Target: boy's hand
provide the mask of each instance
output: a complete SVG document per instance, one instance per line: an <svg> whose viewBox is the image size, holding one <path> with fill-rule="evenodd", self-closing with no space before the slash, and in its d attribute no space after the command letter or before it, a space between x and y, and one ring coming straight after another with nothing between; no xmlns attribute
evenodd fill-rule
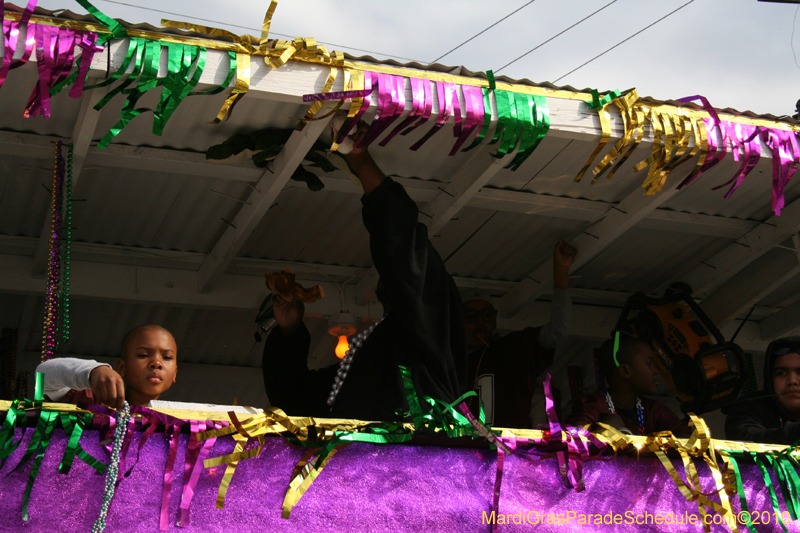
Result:
<svg viewBox="0 0 800 533"><path fill-rule="evenodd" d="M356 156L367 152L368 146L358 146L359 142L364 139L370 127L364 122L360 121L357 126L356 134L351 135L354 143L354 147L347 156Z"/></svg>
<svg viewBox="0 0 800 533"><path fill-rule="evenodd" d="M553 252L554 287L561 289L567 289L569 286L569 269L578 250L568 244L564 240L560 240L556 245Z"/></svg>
<svg viewBox="0 0 800 533"><path fill-rule="evenodd" d="M556 245L554 251L554 268L569 269L578 250L568 244L564 240L560 240Z"/></svg>
<svg viewBox="0 0 800 533"><path fill-rule="evenodd" d="M93 369L90 374L90 383L95 400L99 403L118 409L122 409L125 399L125 388L123 379L119 374L108 366L102 365Z"/></svg>

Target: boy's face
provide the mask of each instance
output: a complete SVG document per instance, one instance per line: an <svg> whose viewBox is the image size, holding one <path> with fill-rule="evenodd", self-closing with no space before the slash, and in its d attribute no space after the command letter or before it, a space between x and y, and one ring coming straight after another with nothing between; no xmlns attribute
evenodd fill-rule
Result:
<svg viewBox="0 0 800 533"><path fill-rule="evenodd" d="M653 351L649 346L643 345L639 345L635 355L631 364L623 365L628 367L629 378L637 393L653 395L657 393L659 383L658 378L658 374L654 362L655 355Z"/></svg>
<svg viewBox="0 0 800 533"><path fill-rule="evenodd" d="M777 399L781 406L794 416L800 415L800 354L795 352L791 352L777 358L774 363L772 379L775 393L778 394Z"/></svg>
<svg viewBox="0 0 800 533"><path fill-rule="evenodd" d="M137 333L125 347L125 352L119 360L117 370L124 380L126 385L126 396L132 404L145 405L151 400L156 399L163 393L169 389L176 379L177 369L177 348L173 337L168 331L161 329L147 329Z"/></svg>
<svg viewBox="0 0 800 533"><path fill-rule="evenodd" d="M497 326L496 318L497 312L493 307L491 303L484 300L475 299L465 302L463 306L465 322L466 340L468 350L472 350L486 346L495 330Z"/></svg>

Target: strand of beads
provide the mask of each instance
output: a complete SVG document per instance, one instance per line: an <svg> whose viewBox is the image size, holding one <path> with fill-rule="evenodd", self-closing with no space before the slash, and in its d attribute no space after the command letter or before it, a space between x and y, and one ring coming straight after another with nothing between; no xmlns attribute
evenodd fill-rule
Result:
<svg viewBox="0 0 800 533"><path fill-rule="evenodd" d="M56 145L55 149L51 212L51 217L49 247L49 260L48 265L44 323L42 345L42 362L49 360L54 354L57 342L58 293L60 272L60 244L64 167L61 149L63 144L59 141Z"/></svg>
<svg viewBox="0 0 800 533"><path fill-rule="evenodd" d="M71 250L72 234L72 175L73 153L73 145L70 143L67 147L66 174L65 180L66 188L64 208L65 213L64 218L64 237L62 240L62 254L61 259L63 266L62 290L60 306L62 311L61 316L62 343L68 342L70 338L70 311L69 307Z"/></svg>
<svg viewBox="0 0 800 533"><path fill-rule="evenodd" d="M128 422L131 418L129 405L126 400L122 411L117 411L116 416L116 425L114 441L111 456L111 462L106 473L105 488L103 494L103 500L100 515L92 527L92 533L101 533L105 530L106 522L107 512L114 494L119 471L120 454L127 428Z"/></svg>
<svg viewBox="0 0 800 533"><path fill-rule="evenodd" d="M637 413L640 429L640 434L645 435L644 409L641 399L637 397L636 407L637 409Z"/></svg>
<svg viewBox="0 0 800 533"><path fill-rule="evenodd" d="M644 407L641 400L637 395L636 402L637 418L638 418L640 433L641 435L645 435L644 411ZM605 392L605 398L611 414L618 414L616 410L613 402L607 389Z"/></svg>
<svg viewBox="0 0 800 533"><path fill-rule="evenodd" d="M330 394L327 400L327 406L332 407L350 369L356 352L362 345L374 330L376 326L382 322L385 318L384 316L379 322L369 327L366 331L356 334L349 345L349 349L345 352L345 356L340 362L339 368Z"/></svg>

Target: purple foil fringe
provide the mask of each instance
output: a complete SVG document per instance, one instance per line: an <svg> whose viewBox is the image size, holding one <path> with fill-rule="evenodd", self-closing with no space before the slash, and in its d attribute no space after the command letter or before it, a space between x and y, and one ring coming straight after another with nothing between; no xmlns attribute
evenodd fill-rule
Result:
<svg viewBox="0 0 800 533"><path fill-rule="evenodd" d="M19 21L3 20L3 36L4 54L0 70L0 89L4 83L10 70L21 66L28 62L35 46L39 80L32 93L23 114L26 119L40 115L47 118L51 117L50 98L50 90L68 76L74 64L75 47L78 46L82 52L76 81L68 94L73 98L80 98L94 53L103 48L96 46L97 36L94 32L29 23L30 18L38 0L30 0ZM26 29L23 55L15 61L12 60L21 42L20 37L22 26ZM4 18L4 6L0 4L0 19Z"/></svg>
<svg viewBox="0 0 800 533"><path fill-rule="evenodd" d="M730 141L735 162L741 160L741 166L728 181L711 189L716 190L731 185L724 197L728 199L742 183L759 161L761 154L761 140L772 151L773 167L772 192L772 208L774 213L779 216L785 204L784 191L788 182L794 174L800 161L800 148L798 148L797 133L780 129L749 125L728 121L721 121L716 112L705 97L697 95L676 100L680 102L701 101L704 108L712 118L704 120L708 141L708 153L704 164L692 172L678 187L679 189L690 184L698 177L712 168L723 159L727 151L728 139ZM719 143L714 133L714 129L719 129ZM740 147L743 153L740 157Z"/></svg>
<svg viewBox="0 0 800 533"><path fill-rule="evenodd" d="M168 531L205 532L255 531L359 532L368 531L415 532L419 531L468 532L578 531L702 531L702 526L666 526L630 524L579 526L576 516L618 514L644 518L648 515L697 516L697 505L686 501L657 459L620 456L611 461L592 461L582 472L586 490L579 493L564 486L559 476L553 476L558 460L521 453L503 455L503 499L499 502L494 451L481 449L354 443L339 452L293 511L291 519L281 519L281 505L293 468L306 449L291 448L281 438L267 438L261 456L241 462L227 495L224 510L214 507L224 467L191 470L196 479L191 520L184 516L181 499L187 469L175 469L168 507ZM31 466L12 472L34 431L28 430L19 448L0 469L0 531L63 532L88 532L101 506L104 479L82 461L77 461L68 476L56 472L69 438L57 428L47 452L31 496L29 523L22 523L20 512L23 491ZM108 532L151 532L159 529L165 466L171 453L170 438L159 431L145 442L140 459L132 473L121 481L108 516ZM741 463L741 473L751 512L772 512L770 496L756 464ZM107 461L109 455L99 443L99 431L87 429L80 443L89 454ZM193 454L190 435L179 434L174 463L189 464ZM235 445L232 437L220 437L209 449L211 457L230 453ZM704 491L713 491L713 481L703 461L697 462ZM562 516L562 524L535 524L543 515ZM788 523L789 531L800 531L800 524ZM491 524L493 499L498 501ZM777 528L761 526L757 531L770 531ZM712 526L712 531L726 531L720 526ZM738 498L734 498L734 510L738 513ZM526 444L521 440L513 444L520 448Z"/></svg>
<svg viewBox="0 0 800 533"><path fill-rule="evenodd" d="M452 114L454 118L454 134L456 141L449 155L454 156L468 138L477 133L476 129L482 122L484 117L483 94L479 87L461 86L453 83L435 82L413 78L409 78L411 93L411 109L407 117L393 128L378 145L385 146L399 134L405 136L428 121L432 113L433 101L432 82L436 88L439 107L439 115L433 127L420 139L409 148L413 151L418 150L435 134L444 127ZM365 72L365 89L377 89L377 110L369 129L359 146L369 146L388 130L405 111L406 104L405 87L405 77L371 72ZM371 93L365 100L357 118L361 116L371 102ZM462 118L462 94L465 112Z"/></svg>

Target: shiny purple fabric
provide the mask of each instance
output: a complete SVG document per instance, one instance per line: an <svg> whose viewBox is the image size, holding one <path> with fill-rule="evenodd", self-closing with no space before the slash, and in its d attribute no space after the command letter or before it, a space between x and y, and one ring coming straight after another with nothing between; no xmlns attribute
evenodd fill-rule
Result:
<svg viewBox="0 0 800 533"><path fill-rule="evenodd" d="M268 438L261 457L240 462L228 491L224 510L216 509L215 502L224 466L201 471L191 506L191 522L181 529L177 526L184 472L183 465L190 436L183 434L179 437L168 516L169 531L206 532L261 531L272 533L301 531L308 532L489 532L493 527L482 519L490 517L496 468L496 451L456 447L353 444L338 452L294 509L290 519L281 519L281 506L292 469L305 450L290 448L281 438ZM556 459L542 459L519 453L505 456L499 511L512 523L496 524L498 532L629 531L702 531L702 526L612 525L581 526L575 518L567 525L532 525L536 512L591 514L623 513L697 514L697 505L685 501L659 462L653 458L619 457L609 462L589 461L584 466L585 491L578 493L563 486ZM56 430L32 491L29 523L23 524L20 511L25 484L31 468L30 463L12 473L33 432L29 429L21 445L0 470L0 531L59 532L89 532L100 508L104 479L77 458L68 476L56 472L67 443L63 431ZM169 439L161 432L148 439L132 474L121 482L108 514L107 532L158 532L165 466L169 451ZM744 483L752 511L771 511L770 497L756 466L742 462ZM90 454L107 461L108 453L98 442L99 431L87 430L80 442ZM226 436L216 441L208 457L229 453L235 444ZM711 477L704 463L697 463L707 491L711 490ZM800 531L800 524L789 523L789 531ZM773 527L758 526L758 532L777 530ZM734 508L738 511L738 497L734 497ZM712 531L725 531L719 526L712 526ZM521 515L523 524L512 522ZM673 461L682 472L678 458Z"/></svg>

